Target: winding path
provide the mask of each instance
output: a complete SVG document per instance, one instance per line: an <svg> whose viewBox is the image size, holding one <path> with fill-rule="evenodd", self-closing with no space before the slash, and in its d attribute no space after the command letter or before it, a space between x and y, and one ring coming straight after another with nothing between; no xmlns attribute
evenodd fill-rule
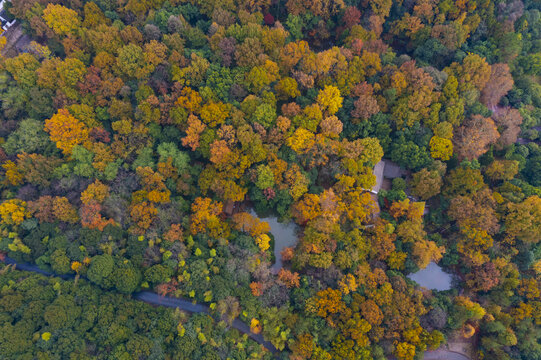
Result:
<svg viewBox="0 0 541 360"><path fill-rule="evenodd" d="M162 296L152 292L146 291L139 292L131 294L134 299L139 300L152 305L161 306L172 308L177 308L192 313L210 313L209 307L205 305L194 303L187 299ZM274 354L280 352L269 342L264 340L263 336L260 334L255 334L250 331L250 327L239 319L235 319L231 326L263 346ZM37 265L26 263L20 263L9 257L5 257L3 261L9 265L13 265L19 270L33 272L48 276L58 277L67 280L74 279L75 275L58 275L54 273L40 269Z"/></svg>

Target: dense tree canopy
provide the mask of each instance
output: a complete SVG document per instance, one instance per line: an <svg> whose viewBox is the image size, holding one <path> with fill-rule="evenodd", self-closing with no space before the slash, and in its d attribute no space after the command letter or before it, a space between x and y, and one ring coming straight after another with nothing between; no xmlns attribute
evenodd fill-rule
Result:
<svg viewBox="0 0 541 360"><path fill-rule="evenodd" d="M541 359L541 245L541 150L539 140L541 121L541 8L537 1L434 1L264 0L227 2L172 0L17 0L4 5L32 41L22 53L8 43L0 58L0 253L56 273L88 278L67 282L5 270L0 275L0 354L16 359L101 358L271 359L270 351L226 329L237 317L277 349L281 359L414 359L446 342L469 342L475 359ZM210 317L149 308L128 298L131 293L144 289L209 305ZM454 288L446 292L425 291L407 276L433 262L456 276ZM281 250L281 266L273 266L281 240L257 214L296 224L298 242ZM395 179L376 178L375 170L382 159L390 166L383 173Z"/></svg>

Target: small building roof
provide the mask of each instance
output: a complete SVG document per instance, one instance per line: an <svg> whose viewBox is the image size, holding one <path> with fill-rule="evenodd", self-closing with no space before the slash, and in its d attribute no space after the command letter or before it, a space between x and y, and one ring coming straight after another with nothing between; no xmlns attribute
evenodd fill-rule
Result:
<svg viewBox="0 0 541 360"><path fill-rule="evenodd" d="M376 193L378 193L382 187L384 175L385 162L383 160L379 162L374 166L373 173L376 177L376 185L371 189Z"/></svg>

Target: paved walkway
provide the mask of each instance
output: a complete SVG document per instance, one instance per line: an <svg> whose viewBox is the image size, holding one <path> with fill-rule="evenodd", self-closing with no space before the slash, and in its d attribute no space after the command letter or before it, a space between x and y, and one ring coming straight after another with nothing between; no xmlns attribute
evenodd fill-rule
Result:
<svg viewBox="0 0 541 360"><path fill-rule="evenodd" d="M424 353L424 360L470 360L468 357L460 353L450 351L446 350L437 350L435 351L428 351Z"/></svg>

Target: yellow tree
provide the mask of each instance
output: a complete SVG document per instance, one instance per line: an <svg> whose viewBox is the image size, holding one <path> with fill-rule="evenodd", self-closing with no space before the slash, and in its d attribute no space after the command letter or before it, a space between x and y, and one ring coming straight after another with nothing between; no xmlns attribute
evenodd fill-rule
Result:
<svg viewBox="0 0 541 360"><path fill-rule="evenodd" d="M515 236L526 242L537 243L541 238L541 197L533 195L529 197L519 204L509 203L509 213L505 219L506 230L510 235Z"/></svg>
<svg viewBox="0 0 541 360"><path fill-rule="evenodd" d="M23 182L24 176L22 172L17 168L17 164L10 160L7 160L2 166L5 171L5 183L16 186L21 185Z"/></svg>
<svg viewBox="0 0 541 360"><path fill-rule="evenodd" d="M315 135L311 132L303 128L298 128L286 141L287 145L296 152L300 154L300 153L304 153L308 151L315 143Z"/></svg>
<svg viewBox="0 0 541 360"><path fill-rule="evenodd" d="M0 215L4 224L11 225L20 225L25 219L30 217L30 214L26 207L26 202L18 199L12 199L3 202L0 206Z"/></svg>
<svg viewBox="0 0 541 360"><path fill-rule="evenodd" d="M109 195L109 187L98 180L88 186L86 190L81 193L81 200L83 204L89 204L93 200L99 202L97 203L102 203Z"/></svg>
<svg viewBox="0 0 541 360"><path fill-rule="evenodd" d="M73 147L86 141L88 137L88 129L85 124L75 118L65 109L59 109L58 112L49 119L45 121L45 131L49 133L52 141L56 143L57 147L62 150L64 154L69 155Z"/></svg>
<svg viewBox="0 0 541 360"><path fill-rule="evenodd" d="M340 91L337 87L333 86L327 85L324 89L319 91L317 98L318 103L322 109L327 111L328 115L332 115L336 113L342 106L343 99L341 95Z"/></svg>
<svg viewBox="0 0 541 360"><path fill-rule="evenodd" d="M479 266L490 260L485 251L492 247L493 239L486 231L468 226L463 226L461 229L461 235L459 238L457 245L457 251L463 255L473 266Z"/></svg>
<svg viewBox="0 0 541 360"><path fill-rule="evenodd" d="M430 148L431 156L435 159L441 159L445 161L449 160L453 153L453 146L452 141L438 136L433 136L430 141Z"/></svg>
<svg viewBox="0 0 541 360"><path fill-rule="evenodd" d="M191 207L193 213L191 217L190 229L192 234L195 234L206 231L211 236L217 238L226 238L229 234L229 229L228 224L222 221L219 217L223 209L223 204L220 202L215 202L208 198L197 197Z"/></svg>
<svg viewBox="0 0 541 360"><path fill-rule="evenodd" d="M76 223L79 219L76 208L70 203L66 197L55 197L53 200L52 207L54 215L59 221L67 222L72 224Z"/></svg>
<svg viewBox="0 0 541 360"><path fill-rule="evenodd" d="M394 353L397 358L401 360L413 360L415 355L415 346L406 342L397 342L396 344L395 351Z"/></svg>
<svg viewBox="0 0 541 360"><path fill-rule="evenodd" d="M325 318L330 315L343 312L346 308L346 304L342 300L342 294L340 290L330 289L332 288L327 288L327 289L319 291L316 295L308 300L306 304L306 307L308 311L316 314L321 317Z"/></svg>
<svg viewBox="0 0 541 360"><path fill-rule="evenodd" d="M186 136L181 139L182 145L186 147L190 147L192 151L195 151L199 146L200 137L201 133L206 129L206 125L201 122L195 115L190 115L187 122L189 127L186 130Z"/></svg>
<svg viewBox="0 0 541 360"><path fill-rule="evenodd" d="M49 3L46 9L43 10L43 18L49 27L52 28L55 33L59 35L75 34L76 30L80 28L81 24L81 21L76 11L65 7L61 5L56 5Z"/></svg>
<svg viewBox="0 0 541 360"><path fill-rule="evenodd" d="M270 248L270 239L268 235L266 234L262 234L257 237L256 237L255 241L259 248L260 248L261 252L264 252Z"/></svg>
<svg viewBox="0 0 541 360"><path fill-rule="evenodd" d="M187 110L188 112L193 113L199 113L201 107L202 99L198 92L194 90L189 87L184 87L181 92L180 96L177 100L176 104Z"/></svg>
<svg viewBox="0 0 541 360"><path fill-rule="evenodd" d="M445 248L442 246L439 248L435 242L428 240L423 239L414 243L412 253L419 268L422 269L426 268L431 261L438 262L442 257L445 252Z"/></svg>

